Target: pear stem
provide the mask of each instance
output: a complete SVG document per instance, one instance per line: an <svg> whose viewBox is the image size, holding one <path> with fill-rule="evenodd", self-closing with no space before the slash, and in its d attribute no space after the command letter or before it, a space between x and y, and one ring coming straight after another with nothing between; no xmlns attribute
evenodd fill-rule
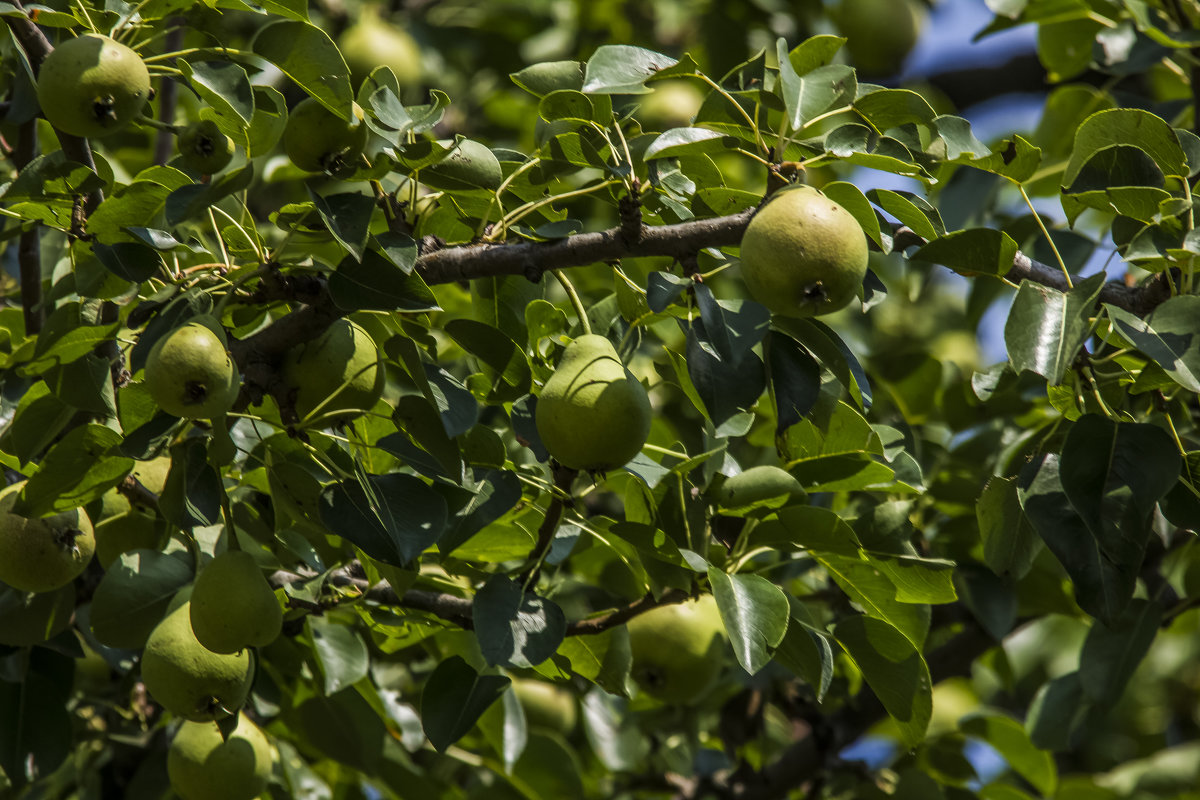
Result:
<svg viewBox="0 0 1200 800"><path fill-rule="evenodd" d="M563 496L570 497L570 487L579 471L559 464L554 469L554 485L561 491L552 494L550 503L538 532L538 540L531 554L529 566L520 574L519 581L526 591L536 583L541 566L552 545L554 536L560 522L565 505Z"/></svg>
<svg viewBox="0 0 1200 800"><path fill-rule="evenodd" d="M574 287L561 269L553 269L552 273L562 286L566 292L576 312L579 322L584 334L591 334L592 332L586 312L581 300Z"/></svg>

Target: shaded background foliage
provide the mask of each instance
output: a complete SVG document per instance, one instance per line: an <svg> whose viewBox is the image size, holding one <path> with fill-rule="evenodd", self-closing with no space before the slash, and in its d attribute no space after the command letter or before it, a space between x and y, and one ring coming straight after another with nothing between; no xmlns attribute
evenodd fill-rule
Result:
<svg viewBox="0 0 1200 800"><path fill-rule="evenodd" d="M161 523L164 544L92 566L75 585L71 627L42 644L0 650L0 763L14 797L165 797L164 751L177 725L140 687L139 649L173 594L233 538L255 556L288 608L284 636L260 652L249 712L280 748L271 797L1189 797L1197 784L1197 395L1200 379L1191 184L1200 165L1192 89L1193 2L994 0L984 33L1036 27L1036 50L996 69L945 72L918 83L853 71L840 48L834 3L409 2L383 8L421 47L421 79L354 84L330 41L365 11L359 4L149 2L28 6L53 43L65 28L113 27L134 11L145 54L179 50L176 97L160 80L156 111L170 121L211 117L239 144L232 168L208 180L167 166L162 133L144 124L85 148L34 120L28 18L17 4L0 4L6 22L4 134L13 168L3 189L5 262L13 274L1 314L5 426L0 455L30 515L83 504L99 518L110 487ZM822 320L772 320L739 281L736 241L763 194L801 173L852 212L875 247L862 305ZM656 412L649 447L625 469L588 477L552 469L532 424L533 397L580 321L547 269L568 269L594 331L608 335L651 390ZM691 707L666 706L630 689L626 619L706 591L715 594L730 641L722 682ZM366 328L384 353L390 384L373 414L334 429L296 418L277 370L286 349L347 314ZM222 425L182 422L156 412L140 372L153 342L186 319L217 311L246 382L226 450ZM355 96L375 132L369 163L335 179L299 172L276 146L287 109L310 93L346 115ZM1043 79L1047 90L1037 128L980 139L958 109ZM508 689L509 678L538 676L566 687L581 721L565 732L536 725ZM724 480L766 463L785 467L803 488L733 508L719 499ZM647 94L673 73L697 88L693 125L646 120ZM1005 309L1001 364L981 356L976 331L989 308ZM125 475L167 456L170 468L158 483ZM611 227L608 243L566 250Z"/></svg>

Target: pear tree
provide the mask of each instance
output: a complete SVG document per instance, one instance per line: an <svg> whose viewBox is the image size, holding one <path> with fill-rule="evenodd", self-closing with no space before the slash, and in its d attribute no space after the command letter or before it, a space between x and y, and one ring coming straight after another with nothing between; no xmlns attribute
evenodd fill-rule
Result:
<svg viewBox="0 0 1200 800"><path fill-rule="evenodd" d="M1162 800L1197 797L1200 771L1200 307L1193 188L1200 173L1196 0L910 0L438 2L5 0L0 14L0 382L0 798L675 799ZM946 67L910 81L903 59L946 33L941 14L977 6L980 43L1003 33L1029 45L998 67ZM1016 87L1035 115L976 113Z"/></svg>

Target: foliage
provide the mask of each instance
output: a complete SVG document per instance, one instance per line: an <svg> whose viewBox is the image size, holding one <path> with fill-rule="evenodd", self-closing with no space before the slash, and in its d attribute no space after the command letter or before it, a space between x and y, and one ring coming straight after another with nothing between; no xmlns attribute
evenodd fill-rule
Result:
<svg viewBox="0 0 1200 800"><path fill-rule="evenodd" d="M265 796L317 798L771 797L1197 798L1200 496L1200 324L1192 186L1200 167L1193 89L1194 0L989 0L992 32L1036 25L1039 60L1053 81L1037 130L986 143L934 91L861 81L821 2L421 2L398 14L422 50L424 83L381 67L356 85L334 39L360 11L355 3L161 1L1 2L6 177L0 188L5 305L0 308L0 462L21 489L14 511L35 518L82 507L99 523L114 491L162 524L161 548L134 549L76 578L73 623L64 629L63 606L0 587L10 645L0 645L0 794L32 798L167 797L166 753L182 721L145 692L140 669L146 640L218 553L249 552L285 609L282 635L253 652L253 682L244 709L278 751ZM737 243L765 194L805 179L854 215L873 249L859 304L822 319L784 319L746 297ZM646 446L623 468L588 475L550 462L534 423L537 396L572 337L605 335L650 394L654 416ZM91 142L54 131L39 115L34 76L53 44L93 29L135 47L153 75L152 118ZM711 593L725 628L720 680L687 703L661 703L631 680L628 619ZM224 335L242 381L237 403L213 419L177 419L155 406L144 371L155 343L192 321ZM298 407L284 366L339 319L351 319L380 352L341 380L382 365L387 383L371 409ZM370 134L363 156L320 161L330 174L302 170L282 154L287 112L309 98L351 126L361 114ZM535 677L567 689L582 709L575 729L531 726L510 683ZM638 104L662 81L687 81L704 97L689 126L644 130ZM237 147L228 167L204 176L175 154L174 134L208 119ZM1002 363L985 364L974 335L999 303L1008 306ZM160 488L133 476L163 456L171 465ZM1092 254L1111 241L1117 255L1096 272ZM872 742L886 753L862 765L853 756ZM899 190L880 173L912 178L921 191Z"/></svg>

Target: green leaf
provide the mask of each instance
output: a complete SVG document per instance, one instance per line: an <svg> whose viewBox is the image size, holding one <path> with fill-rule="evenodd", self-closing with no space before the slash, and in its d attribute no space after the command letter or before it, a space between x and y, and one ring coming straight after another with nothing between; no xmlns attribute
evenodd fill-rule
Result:
<svg viewBox="0 0 1200 800"><path fill-rule="evenodd" d="M869 616L886 622L900 631L917 646L923 643L929 631L931 615L928 605L902 603L896 600L896 587L883 573L859 557L849 557L832 554L813 554L822 565L842 591Z"/></svg>
<svg viewBox="0 0 1200 800"><path fill-rule="evenodd" d="M329 280L329 292L335 304L346 311L363 310L418 312L440 310L436 299L417 271L406 272L391 261L373 250L366 250L360 261L349 255L341 261Z"/></svg>
<svg viewBox="0 0 1200 800"><path fill-rule="evenodd" d="M22 395L12 420L0 440L4 450L16 456L22 464L27 464L45 448L50 445L76 414L76 410L51 392L47 384L39 380Z"/></svg>
<svg viewBox="0 0 1200 800"><path fill-rule="evenodd" d="M866 193L868 198L886 212L894 217L924 239L930 242L945 234L945 228L939 212L924 199L912 193L880 189L872 189Z"/></svg>
<svg viewBox="0 0 1200 800"><path fill-rule="evenodd" d="M779 38L776 46L779 69L779 89L786 108L788 124L793 131L798 131L818 116L832 109L849 106L854 99L857 91L857 81L854 70L849 66L836 64L815 68L801 75L792 63L785 39Z"/></svg>
<svg viewBox="0 0 1200 800"><path fill-rule="evenodd" d="M780 509L775 517L763 521L751 532L749 540L755 547L769 547L775 549L805 549L817 552L844 555L857 559L861 545L852 527L834 512L825 508L809 505L796 505Z"/></svg>
<svg viewBox="0 0 1200 800"><path fill-rule="evenodd" d="M830 642L830 636L823 630L817 627L811 615L799 601L789 597L791 608L791 619L784 637L773 656L775 660L808 683L819 701L823 700L832 682L834 671L833 651Z"/></svg>
<svg viewBox="0 0 1200 800"><path fill-rule="evenodd" d="M1056 678L1042 685L1029 707L1026 723L1026 729L1034 746L1044 750L1069 750L1086 729L1086 722L1094 707L1084 695L1079 673L1072 672Z"/></svg>
<svg viewBox="0 0 1200 800"><path fill-rule="evenodd" d="M1120 308L1106 304L1105 309L1119 333L1162 368L1180 385L1192 392L1200 392L1200 335L1197 335L1196 320L1200 318L1200 297L1193 295L1183 295L1170 298L1154 309L1148 319L1144 320Z"/></svg>
<svg viewBox="0 0 1200 800"><path fill-rule="evenodd" d="M313 643L312 648L323 679L323 690L326 695L332 695L356 683L367 675L370 662L367 647L354 629L339 621L317 616L309 615L305 620L306 630Z"/></svg>
<svg viewBox="0 0 1200 800"><path fill-rule="evenodd" d="M976 505L976 516L983 542L984 559L989 568L998 576L1019 579L1027 574L1040 548L1040 542L1022 510L1015 478L992 477L987 483Z"/></svg>
<svg viewBox="0 0 1200 800"><path fill-rule="evenodd" d="M308 94L315 98L340 118L348 122L352 121L352 93L349 70L337 46L323 30L305 21L286 20L270 24L260 29L253 42L253 51L273 63Z"/></svg>
<svg viewBox="0 0 1200 800"><path fill-rule="evenodd" d="M1072 579L1077 603L1087 612L1098 619L1113 620L1118 616L1132 597L1141 563L1140 551L1135 562L1115 561L1105 556L1099 543L1068 501L1061 482L1059 456L1052 454L1043 454L1023 469L1018 487L1018 496L1025 514L1035 529ZM1142 538L1140 545L1144 549L1146 539Z"/></svg>
<svg viewBox="0 0 1200 800"><path fill-rule="evenodd" d="M1115 703L1122 695L1128 682L1153 643L1163 620L1164 608L1156 602L1135 598L1111 626L1100 622L1094 623L1085 639L1080 656L1079 678L1085 695L1096 703Z"/></svg>
<svg viewBox="0 0 1200 800"><path fill-rule="evenodd" d="M867 616L855 615L838 622L834 628L833 635L859 668L865 679L897 726L905 743L911 747L923 742L932 714L932 686L929 670L920 652L910 639L887 622Z"/></svg>
<svg viewBox="0 0 1200 800"><path fill-rule="evenodd" d="M626 692L625 684L629 674L632 660L627 629L621 625L598 634L566 637L558 649L555 660L565 659L571 672L593 682L610 694L624 696Z"/></svg>
<svg viewBox="0 0 1200 800"><path fill-rule="evenodd" d="M927 124L933 121L936 113L923 96L911 90L904 89L864 88L863 92L853 102L855 110L879 131L886 131L895 127L912 123Z"/></svg>
<svg viewBox="0 0 1200 800"><path fill-rule="evenodd" d="M322 523L331 531L353 543L373 558L398 566L404 566L437 541L445 529L448 515L445 500L422 480L405 473L366 476L365 482L347 478L322 492L319 512Z"/></svg>
<svg viewBox="0 0 1200 800"><path fill-rule="evenodd" d="M487 392L489 402L505 402L514 400L527 393L531 385L532 375L528 361L523 350L510 338L495 328L472 319L454 319L446 323L445 331L460 346L478 358L487 369L489 385Z"/></svg>
<svg viewBox="0 0 1200 800"><path fill-rule="evenodd" d="M867 563L884 573L896 588L896 598L899 602L937 604L956 602L958 598L953 583L954 562L941 559L931 559L912 556L888 555L874 553L863 555Z"/></svg>
<svg viewBox="0 0 1200 800"><path fill-rule="evenodd" d="M511 684L511 679L498 675L480 675L461 656L452 656L439 664L426 682L421 699L422 726L432 745L439 751L444 751L468 732L483 713Z"/></svg>
<svg viewBox="0 0 1200 800"><path fill-rule="evenodd" d="M1106 277L1104 273L1098 273L1077 282L1074 288L1065 293L1030 281L1022 281L1005 324L1005 342L1013 368L1018 372L1027 370L1043 376L1053 385L1059 385L1090 332L1090 320L1095 303Z"/></svg>
<svg viewBox="0 0 1200 800"><path fill-rule="evenodd" d="M772 652L782 641L787 629L790 612L788 598L779 587L758 575L731 575L710 566L708 576L726 630L740 665L753 676L771 661Z"/></svg>
<svg viewBox="0 0 1200 800"><path fill-rule="evenodd" d="M1008 234L996 229L984 228L975 228L951 233L931 241L917 250L911 257L942 265L968 276L976 274L993 275L1003 275L1013 268L1018 245Z"/></svg>
<svg viewBox="0 0 1200 800"><path fill-rule="evenodd" d="M890 236L886 245L881 232L879 219L867 198L858 187L847 181L833 181L821 186L821 192L826 196L846 209L856 220L870 239L886 253L890 247Z"/></svg>
<svg viewBox="0 0 1200 800"><path fill-rule="evenodd" d="M705 153L718 153L729 149L731 138L724 134L703 128L688 127L684 128L673 128L657 136L643 154L643 158L648 161L659 158L670 158Z"/></svg>
<svg viewBox="0 0 1200 800"><path fill-rule="evenodd" d="M1056 764L1051 754L1036 747L1020 722L997 712L979 711L971 714L959 721L959 728L964 734L984 741L1001 754L1010 767L1027 780L1044 796L1053 796L1058 782Z"/></svg>
<svg viewBox="0 0 1200 800"><path fill-rule="evenodd" d="M1113 145L1129 145L1146 153L1166 176L1185 178L1189 173L1186 155L1170 125L1163 119L1145 110L1133 108L1101 110L1085 119L1075 133L1074 147L1063 177L1063 185L1072 185L1090 160L1100 151Z"/></svg>
<svg viewBox="0 0 1200 800"><path fill-rule="evenodd" d="M73 428L53 445L40 462L38 471L26 483L12 508L13 512L26 517L40 517L82 506L94 500L121 481L133 466L133 460L116 454L122 437L110 428L94 423Z"/></svg>
<svg viewBox="0 0 1200 800"><path fill-rule="evenodd" d="M44 647L30 649L27 663L22 670L22 681L0 681L0 776L6 774L18 786L25 784L28 776L51 776L72 752L72 715L70 703L75 659Z"/></svg>
<svg viewBox="0 0 1200 800"><path fill-rule="evenodd" d="M356 192L341 193L323 197L319 195L308 185L308 193L323 221L334 238L346 248L357 261L362 260L369 234L369 226L375 205L374 197ZM411 266L407 273L411 276Z"/></svg>
<svg viewBox="0 0 1200 800"><path fill-rule="evenodd" d="M1182 465L1182 458L1171 436L1161 428L1149 423L1118 423L1096 414L1086 414L1073 424L1063 445L1059 473L1064 494L1086 526L1104 560L1126 565L1135 571L1139 568L1151 533L1151 523L1156 504L1176 484ZM1121 611L1121 607L1109 607L1100 618L1112 625Z"/></svg>
<svg viewBox="0 0 1200 800"><path fill-rule="evenodd" d="M579 90L583 87L584 76L583 63L576 61L557 61L537 63L509 75L510 79L517 85L536 96L541 97L557 90Z"/></svg>
<svg viewBox="0 0 1200 800"><path fill-rule="evenodd" d="M679 63L676 59L647 49L628 45L606 45L599 46L586 63L582 92L594 94L643 94L652 91L643 85L647 79Z"/></svg>
<svg viewBox="0 0 1200 800"><path fill-rule="evenodd" d="M489 665L524 667L536 666L552 656L561 644L565 635L566 620L561 608L554 603L531 592L526 593L519 584L502 575L495 575L477 592L473 604L473 621L480 648Z"/></svg>
<svg viewBox="0 0 1200 800"><path fill-rule="evenodd" d="M190 220L199 219L206 221L211 208L221 199L240 192L249 187L254 177L253 163L249 163L233 172L225 172L208 184L198 184L190 183L173 190L165 201L167 224L174 225Z"/></svg>
<svg viewBox="0 0 1200 800"><path fill-rule="evenodd" d="M177 552L167 554L146 550L134 550L123 554L106 569L93 597L89 620L92 632L98 641L110 647L126 649L141 649L154 628L162 619L172 598L194 579L195 568L188 554Z"/></svg>
<svg viewBox="0 0 1200 800"><path fill-rule="evenodd" d="M253 119L255 107L253 90L245 69L239 65L231 62L204 62L193 64L180 58L176 63L193 89L199 94L202 99L220 115L232 115L241 121L243 128L248 127Z"/></svg>

